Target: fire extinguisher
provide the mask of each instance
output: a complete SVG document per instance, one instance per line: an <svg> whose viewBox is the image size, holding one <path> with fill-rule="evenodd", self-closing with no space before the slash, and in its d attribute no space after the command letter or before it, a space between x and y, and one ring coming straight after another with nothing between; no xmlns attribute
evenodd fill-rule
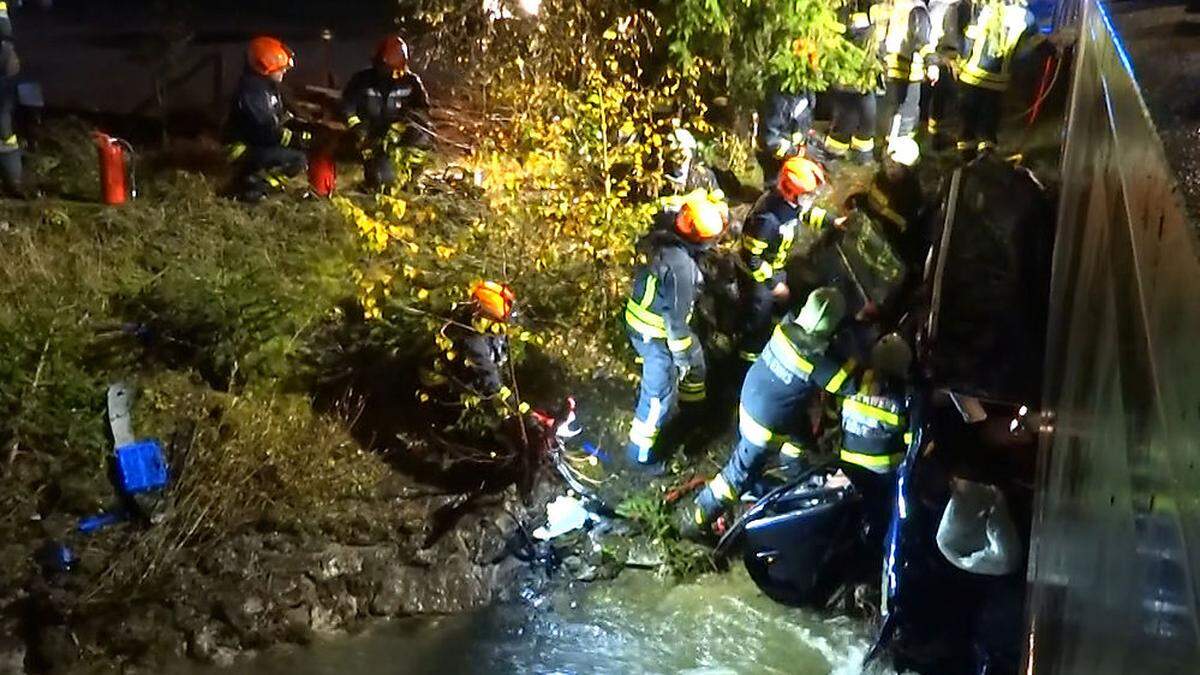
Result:
<svg viewBox="0 0 1200 675"><path fill-rule="evenodd" d="M333 192L336 186L336 166L331 153L326 151L315 151L310 154L308 165L308 177L310 188L313 193L321 197L329 197Z"/></svg>
<svg viewBox="0 0 1200 675"><path fill-rule="evenodd" d="M98 150L99 170L102 200L105 204L116 205L125 203L128 199L137 197L135 176L132 168L133 148L129 143L121 139L96 131L92 135Z"/></svg>

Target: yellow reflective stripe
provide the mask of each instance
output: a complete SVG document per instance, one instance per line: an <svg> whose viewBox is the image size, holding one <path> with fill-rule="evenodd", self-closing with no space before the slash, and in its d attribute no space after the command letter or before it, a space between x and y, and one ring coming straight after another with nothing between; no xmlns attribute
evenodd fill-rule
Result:
<svg viewBox="0 0 1200 675"><path fill-rule="evenodd" d="M757 282L761 283L766 281L775 275L773 266L765 261L763 261L759 266L759 267L751 272L752 278Z"/></svg>
<svg viewBox="0 0 1200 675"><path fill-rule="evenodd" d="M693 339L691 335L686 336L686 337L678 339L668 339L668 348L673 352L684 352L690 348L693 343Z"/></svg>
<svg viewBox="0 0 1200 675"><path fill-rule="evenodd" d="M913 439L913 435L911 431L904 433L903 442L906 447L911 444Z"/></svg>
<svg viewBox="0 0 1200 675"><path fill-rule="evenodd" d="M748 412L743 405L739 407L739 434L748 442L759 447L769 447L775 436L774 432L757 422Z"/></svg>
<svg viewBox="0 0 1200 675"><path fill-rule="evenodd" d="M353 128L357 126L363 122L360 117L356 115L350 115L347 119L347 128Z"/></svg>
<svg viewBox="0 0 1200 675"><path fill-rule="evenodd" d="M782 456L789 458L797 459L802 457L804 453L802 448L790 442L785 442L782 446L780 451Z"/></svg>
<svg viewBox="0 0 1200 675"><path fill-rule="evenodd" d="M706 400L706 391L702 387L700 391L686 391L680 390L679 399L681 402L692 403L704 401Z"/></svg>
<svg viewBox="0 0 1200 675"><path fill-rule="evenodd" d="M850 148L850 143L842 142L835 139L832 135L828 135L825 140L825 145L826 149L836 152L844 152Z"/></svg>
<svg viewBox="0 0 1200 675"><path fill-rule="evenodd" d="M293 133L291 129L284 128L281 133L281 140L280 138L281 145L286 146L290 145L293 137Z"/></svg>
<svg viewBox="0 0 1200 675"><path fill-rule="evenodd" d="M241 157L247 151L247 146L242 143L234 143L227 148L227 155L230 160L235 160Z"/></svg>
<svg viewBox="0 0 1200 675"><path fill-rule="evenodd" d="M780 326L777 325L771 338L771 342L775 343L786 350L786 353L780 355L788 360L789 364L806 374L811 374L814 368L812 363L802 356L796 347L786 335Z"/></svg>
<svg viewBox="0 0 1200 675"><path fill-rule="evenodd" d="M805 219L811 229L820 229L824 220L828 216L828 211L820 207L813 206L809 211Z"/></svg>
<svg viewBox="0 0 1200 675"><path fill-rule="evenodd" d="M795 227L786 227L781 229L781 238L775 259L772 263L773 267L779 269L785 267L795 238Z"/></svg>
<svg viewBox="0 0 1200 675"><path fill-rule="evenodd" d="M872 185L868 195L868 200L879 215L897 225L900 230L906 230L907 222L906 218L890 207L890 202L877 185Z"/></svg>
<svg viewBox="0 0 1200 675"><path fill-rule="evenodd" d="M767 250L768 246L769 246L767 242L747 235L744 235L742 239L743 248L753 255L760 255Z"/></svg>
<svg viewBox="0 0 1200 675"><path fill-rule="evenodd" d="M927 121L927 130L931 133L936 133L939 126L939 121L935 118L930 117Z"/></svg>
<svg viewBox="0 0 1200 675"><path fill-rule="evenodd" d="M18 138L15 133L1 140L0 141L0 146L10 147L14 147L18 146Z"/></svg>
<svg viewBox="0 0 1200 675"><path fill-rule="evenodd" d="M665 339L667 336L665 328L648 323L634 311L640 308L630 302L627 306L625 316L627 325L645 337L650 338Z"/></svg>
<svg viewBox="0 0 1200 675"><path fill-rule="evenodd" d="M272 187L278 188L282 186L282 181L278 178L272 175L265 175L264 180Z"/></svg>
<svg viewBox="0 0 1200 675"><path fill-rule="evenodd" d="M497 395L500 399L505 400L509 399L513 395L513 391L507 386L503 386L497 391Z"/></svg>
<svg viewBox="0 0 1200 675"><path fill-rule="evenodd" d="M854 359L849 359L843 364L839 370L830 380L825 389L831 393L837 393L843 384L855 367L856 363Z"/></svg>
<svg viewBox="0 0 1200 675"><path fill-rule="evenodd" d="M707 484L710 491L718 500L729 503L735 502L737 497L732 488L722 474L718 474Z"/></svg>
<svg viewBox="0 0 1200 675"><path fill-rule="evenodd" d="M738 355L740 359L753 363L759 359L759 354L757 353L741 350Z"/></svg>
<svg viewBox="0 0 1200 675"><path fill-rule="evenodd" d="M842 461L869 469L876 472L885 472L895 468L903 461L904 453L896 453L885 455L873 455L858 453L842 448L839 454Z"/></svg>
<svg viewBox="0 0 1200 675"><path fill-rule="evenodd" d="M665 319L631 300L626 305L627 315L632 314L636 316L638 320L654 328L665 330Z"/></svg>
<svg viewBox="0 0 1200 675"><path fill-rule="evenodd" d="M638 304L644 308L648 308L656 294L657 284L657 277L651 273L647 279L643 296Z"/></svg>
<svg viewBox="0 0 1200 675"><path fill-rule="evenodd" d="M864 152L873 150L875 146L875 142L873 138L862 139L855 136L851 140L851 147L856 151Z"/></svg>
<svg viewBox="0 0 1200 675"><path fill-rule="evenodd" d="M704 381L691 381L684 380L679 385L680 391L697 392L705 391L706 386Z"/></svg>
<svg viewBox="0 0 1200 675"><path fill-rule="evenodd" d="M902 426L902 418L895 413L863 403L852 398L845 399L844 405L848 410L860 415L877 420L892 427L898 427Z"/></svg>

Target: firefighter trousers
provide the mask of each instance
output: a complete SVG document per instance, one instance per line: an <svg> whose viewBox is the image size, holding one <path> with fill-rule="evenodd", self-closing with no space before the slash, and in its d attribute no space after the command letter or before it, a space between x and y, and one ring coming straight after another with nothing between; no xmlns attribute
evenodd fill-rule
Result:
<svg viewBox="0 0 1200 675"><path fill-rule="evenodd" d="M874 148L877 122L876 117L876 96L871 92L857 92L846 90L830 89L829 98L832 109L832 118L825 142L825 152L831 157L841 158L849 154L857 161L871 161Z"/></svg>
<svg viewBox="0 0 1200 675"><path fill-rule="evenodd" d="M778 453L783 473L796 475L806 466L805 453L814 443L807 409L815 389L807 380L801 380L770 359L760 359L749 371L743 384L739 414L739 439L730 458L719 474L702 489L696 499L698 525L709 523L736 501L761 476L768 460Z"/></svg>
<svg viewBox="0 0 1200 675"><path fill-rule="evenodd" d="M880 151L886 150L886 143L889 138L895 137L912 136L915 132L920 110L921 83L888 78L885 84L885 90L878 102L878 137L885 146Z"/></svg>
<svg viewBox="0 0 1200 675"><path fill-rule="evenodd" d="M302 150L282 146L266 147L248 147L237 163L233 189L235 196L246 201L258 201L271 191L282 189L285 179L302 173L307 167L307 156Z"/></svg>
<svg viewBox="0 0 1200 675"><path fill-rule="evenodd" d="M23 187L23 176L22 155L15 129L15 116L17 105L17 84L12 78L1 78L0 83L0 180L6 193L13 196L21 194Z"/></svg>
<svg viewBox="0 0 1200 675"><path fill-rule="evenodd" d="M743 330L738 355L743 361L752 362L756 360L768 341L776 321L776 302L771 290L779 281L771 279L762 282L756 282L746 277L741 281L740 304L740 312Z"/></svg>
<svg viewBox="0 0 1200 675"><path fill-rule="evenodd" d="M974 86L960 82L960 99L962 122L962 132L959 139L958 148L963 151L981 151L996 147L1004 92Z"/></svg>

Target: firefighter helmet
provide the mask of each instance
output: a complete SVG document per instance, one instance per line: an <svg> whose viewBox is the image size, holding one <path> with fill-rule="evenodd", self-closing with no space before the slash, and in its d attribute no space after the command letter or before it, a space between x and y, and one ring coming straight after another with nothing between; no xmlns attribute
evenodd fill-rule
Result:
<svg viewBox="0 0 1200 675"><path fill-rule="evenodd" d="M480 281L473 284L470 289L470 296L475 306L476 311L486 317L499 322L507 322L511 316L516 297L512 289L507 285L492 281Z"/></svg>
<svg viewBox="0 0 1200 675"><path fill-rule="evenodd" d="M846 307L845 299L835 287L823 287L815 290L809 295L805 304L795 319L795 323L806 332L817 337L826 337L832 334L845 315Z"/></svg>
<svg viewBox="0 0 1200 675"><path fill-rule="evenodd" d="M790 202L796 203L801 197L814 191L826 181L825 173L820 165L806 158L797 156L789 158L784 162L780 170L777 182L777 188L781 195Z"/></svg>
<svg viewBox="0 0 1200 675"><path fill-rule="evenodd" d="M916 164L920 154L919 146L916 140L907 136L890 138L887 148L887 155L890 160L896 163L904 166L911 167Z"/></svg>
<svg viewBox="0 0 1200 675"><path fill-rule="evenodd" d="M704 195L692 194L684 203L675 219L675 229L683 238L694 243L704 243L717 238L724 232L727 220L720 205Z"/></svg>
<svg viewBox="0 0 1200 675"><path fill-rule="evenodd" d="M890 333L880 338L871 350L871 364L873 369L887 375L900 378L906 378L912 363L913 355L911 349L903 337L897 333Z"/></svg>
<svg viewBox="0 0 1200 675"><path fill-rule="evenodd" d="M374 57L375 62L399 73L403 73L408 70L409 54L407 43L398 35L393 34L386 37L378 44Z"/></svg>
<svg viewBox="0 0 1200 675"><path fill-rule="evenodd" d="M273 37L261 36L250 41L247 51L247 62L250 68L262 75L270 75L281 71L285 71L294 67L294 52L281 41Z"/></svg>

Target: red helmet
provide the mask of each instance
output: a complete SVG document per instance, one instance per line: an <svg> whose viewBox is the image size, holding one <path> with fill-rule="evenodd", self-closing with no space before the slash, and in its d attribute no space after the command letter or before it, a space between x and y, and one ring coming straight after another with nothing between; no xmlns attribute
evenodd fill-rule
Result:
<svg viewBox="0 0 1200 675"><path fill-rule="evenodd" d="M407 43L398 35L389 35L378 44L374 57L375 62L385 66L396 72L405 72L408 68L409 53Z"/></svg>
<svg viewBox="0 0 1200 675"><path fill-rule="evenodd" d="M696 243L702 243L713 240L722 234L726 225L726 219L720 206L704 196L690 196L685 202L676 217L675 224L676 231L686 240Z"/></svg>
<svg viewBox="0 0 1200 675"><path fill-rule="evenodd" d="M779 173L777 184L778 190L782 196L792 202L796 202L803 196L814 191L826 181L824 170L816 163L804 157L791 157L785 161Z"/></svg>
<svg viewBox="0 0 1200 675"><path fill-rule="evenodd" d="M473 284L470 289L470 295L478 312L490 319L503 323L509 320L516 297L511 288L507 285L492 281L481 281Z"/></svg>
<svg viewBox="0 0 1200 675"><path fill-rule="evenodd" d="M268 75L294 67L294 52L281 41L276 38L263 36L255 38L249 43L247 54L247 64L256 72L263 75Z"/></svg>

